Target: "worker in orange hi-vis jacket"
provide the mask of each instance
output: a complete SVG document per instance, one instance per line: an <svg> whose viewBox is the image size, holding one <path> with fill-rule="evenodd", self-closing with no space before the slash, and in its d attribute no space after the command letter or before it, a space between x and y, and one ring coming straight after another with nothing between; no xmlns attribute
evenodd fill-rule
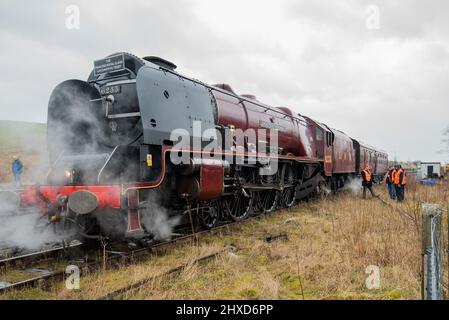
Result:
<svg viewBox="0 0 449 320"><path fill-rule="evenodd" d="M406 176L406 174L401 165L396 165L395 167L394 178L394 182L396 193L396 197L398 202L404 201L405 197Z"/></svg>
<svg viewBox="0 0 449 320"><path fill-rule="evenodd" d="M366 199L366 190L368 189L373 197L378 197L378 195L376 195L373 189L373 176L371 170L369 166L366 167L366 168L362 170L362 178L363 194L363 198Z"/></svg>

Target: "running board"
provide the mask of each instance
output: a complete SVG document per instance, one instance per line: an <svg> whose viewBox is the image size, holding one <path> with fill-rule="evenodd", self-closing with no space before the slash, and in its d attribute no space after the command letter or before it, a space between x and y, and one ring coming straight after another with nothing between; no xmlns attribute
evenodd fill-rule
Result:
<svg viewBox="0 0 449 320"><path fill-rule="evenodd" d="M281 191L287 188L294 186L293 184L286 184L282 186L281 186L278 184L243 184L240 186L244 189L253 190L274 190Z"/></svg>

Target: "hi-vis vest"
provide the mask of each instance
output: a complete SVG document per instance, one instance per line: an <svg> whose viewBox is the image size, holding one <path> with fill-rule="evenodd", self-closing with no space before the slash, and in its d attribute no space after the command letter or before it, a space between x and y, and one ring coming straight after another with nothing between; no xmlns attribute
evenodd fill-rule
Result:
<svg viewBox="0 0 449 320"><path fill-rule="evenodd" d="M395 181L396 169L393 169L392 173L391 174L391 183L393 183L394 185Z"/></svg>
<svg viewBox="0 0 449 320"><path fill-rule="evenodd" d="M371 180L371 171L369 169L365 169L362 171L365 175L364 174L364 179L366 182L370 182Z"/></svg>
<svg viewBox="0 0 449 320"><path fill-rule="evenodd" d="M394 184L397 185L405 185L406 183L406 175L403 169L398 169L400 170L395 170L393 177L394 177ZM400 181L399 182L401 173L403 174L402 181Z"/></svg>

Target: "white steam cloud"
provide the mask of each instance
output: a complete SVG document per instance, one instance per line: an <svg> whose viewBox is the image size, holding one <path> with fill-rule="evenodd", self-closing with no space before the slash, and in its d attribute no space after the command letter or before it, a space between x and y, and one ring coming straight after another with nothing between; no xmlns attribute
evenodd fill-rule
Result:
<svg viewBox="0 0 449 320"><path fill-rule="evenodd" d="M148 209L141 211L142 216L141 221L146 230L153 235L155 240L168 240L172 237L174 228L178 225L181 219L181 216L170 217L167 209L161 206L157 196L154 192L149 198L147 203Z"/></svg>
<svg viewBox="0 0 449 320"><path fill-rule="evenodd" d="M16 247L22 249L26 249L33 250L40 249L49 244L55 244L61 241L69 235L64 236L58 235L54 233L52 226L45 227L46 219L38 213L34 214L28 214L13 216L11 215L7 216L3 213L0 217L0 246L9 248Z"/></svg>
<svg viewBox="0 0 449 320"><path fill-rule="evenodd" d="M357 194L361 192L362 188L362 179L358 177L354 179L350 178L349 179L345 185L343 189L344 191L348 191L352 193L353 194Z"/></svg>

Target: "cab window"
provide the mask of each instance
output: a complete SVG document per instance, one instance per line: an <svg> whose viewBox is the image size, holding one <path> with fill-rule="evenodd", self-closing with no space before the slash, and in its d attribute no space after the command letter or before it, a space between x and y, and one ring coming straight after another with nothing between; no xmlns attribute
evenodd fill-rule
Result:
<svg viewBox="0 0 449 320"><path fill-rule="evenodd" d="M323 130L321 128L317 127L316 128L316 140L318 141L322 141L323 139Z"/></svg>

